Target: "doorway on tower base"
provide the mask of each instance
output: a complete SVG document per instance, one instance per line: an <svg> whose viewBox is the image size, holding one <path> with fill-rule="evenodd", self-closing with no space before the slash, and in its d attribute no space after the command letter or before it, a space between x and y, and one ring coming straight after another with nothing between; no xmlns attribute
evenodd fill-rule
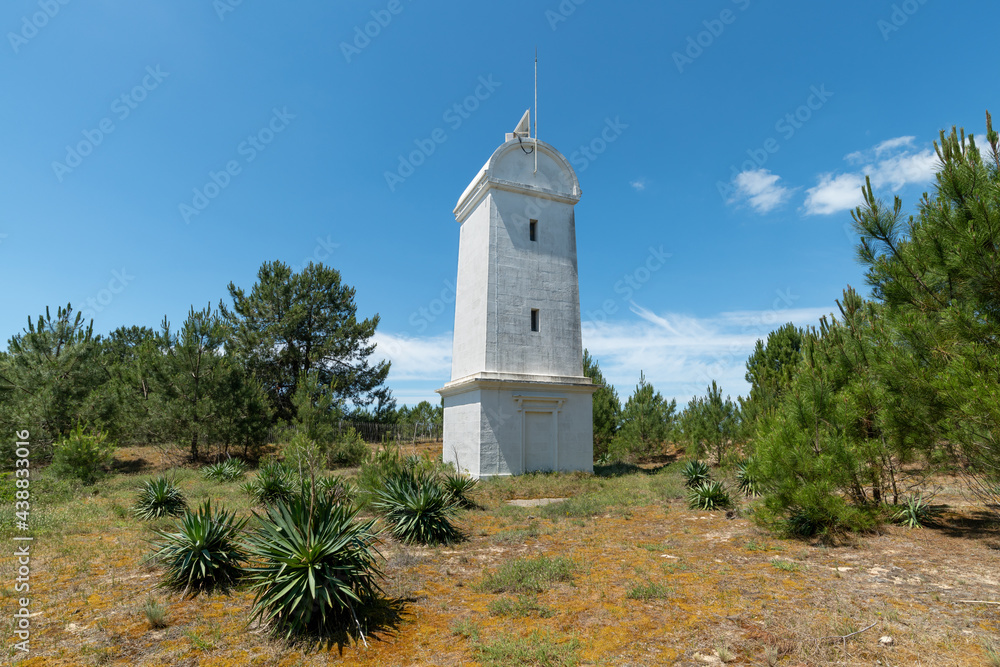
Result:
<svg viewBox="0 0 1000 667"><path fill-rule="evenodd" d="M521 449L522 453L521 468L523 472L546 471L554 471L559 469L559 414L566 400L564 396L538 396L514 395L513 397L522 420L521 439Z"/></svg>
<svg viewBox="0 0 1000 667"><path fill-rule="evenodd" d="M524 471L553 471L557 469L557 438L555 413L551 412L533 412L525 411L524 416Z"/></svg>

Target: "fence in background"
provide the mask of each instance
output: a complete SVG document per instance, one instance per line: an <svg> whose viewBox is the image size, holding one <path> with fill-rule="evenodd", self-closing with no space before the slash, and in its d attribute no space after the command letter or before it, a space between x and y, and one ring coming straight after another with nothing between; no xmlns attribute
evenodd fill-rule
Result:
<svg viewBox="0 0 1000 667"><path fill-rule="evenodd" d="M441 424L425 423L412 423L390 424L374 422L339 420L337 428L338 435L351 427L368 443L380 443L384 441L391 441L405 443L415 443L441 440L443 436L443 428ZM287 426L271 427L268 433L268 442L277 443L287 442L291 435L292 428Z"/></svg>

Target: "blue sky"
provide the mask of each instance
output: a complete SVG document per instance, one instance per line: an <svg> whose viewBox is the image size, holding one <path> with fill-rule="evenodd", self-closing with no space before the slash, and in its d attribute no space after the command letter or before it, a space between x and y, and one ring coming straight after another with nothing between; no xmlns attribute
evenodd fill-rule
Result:
<svg viewBox="0 0 1000 667"><path fill-rule="evenodd" d="M178 3L47 0L9 0L0 11L3 148L0 152L0 335L5 341L45 308L73 302L103 334L121 325L181 323L189 308L228 299L229 281L249 289L262 262L278 259L299 267L312 258L333 265L356 290L359 315L380 314L379 352L394 361L389 383L401 404L430 399L449 377L459 227L451 213L458 196L532 101L533 53L539 53L539 136L572 159L584 191L576 213L584 341L624 399L642 372L666 396L684 402L716 378L727 394L745 394L744 363L756 339L787 321L813 325L849 284L866 290L848 223L866 173L882 197L901 196L908 211L932 182L937 131L957 125L979 135L995 96L996 50L984 26L997 24L996 2L964 1L960 10L939 0L766 3L756 0L644 3L583 1L472 3L393 1L287 4L201 0Z"/></svg>

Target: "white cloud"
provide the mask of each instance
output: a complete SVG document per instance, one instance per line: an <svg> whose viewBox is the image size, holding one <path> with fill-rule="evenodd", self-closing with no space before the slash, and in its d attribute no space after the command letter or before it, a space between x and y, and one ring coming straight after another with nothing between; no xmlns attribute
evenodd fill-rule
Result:
<svg viewBox="0 0 1000 667"><path fill-rule="evenodd" d="M390 383L394 381L425 380L433 380L442 384L450 378L451 366L452 338L451 332L434 337L420 338L381 332L376 332L371 339L377 344L373 357L378 360L389 360L391 364L389 377Z"/></svg>
<svg viewBox="0 0 1000 667"><path fill-rule="evenodd" d="M914 152L912 147L916 137L904 136L883 141L870 148L850 153L844 157L845 161L855 166L856 171L841 174L825 173L820 175L818 184L806 190L805 213L812 215L827 215L852 209L863 202L860 190L865 181L865 175L870 176L874 191L887 188L894 192L910 184L931 183L938 168L938 160L934 151L929 148Z"/></svg>
<svg viewBox="0 0 1000 667"><path fill-rule="evenodd" d="M862 203L861 188L864 184L864 179L861 175L850 173L837 175L829 174L821 174L819 184L812 188L807 189L805 204L806 213L812 215L825 215L851 209Z"/></svg>
<svg viewBox="0 0 1000 667"><path fill-rule="evenodd" d="M638 179L630 182L630 186L637 191L643 191L646 187L646 183L645 179Z"/></svg>
<svg viewBox="0 0 1000 667"><path fill-rule="evenodd" d="M746 200L756 212L764 214L772 211L786 201L791 194L791 190L778 184L780 177L765 169L758 169L740 172L733 180L736 190L730 201Z"/></svg>
<svg viewBox="0 0 1000 667"><path fill-rule="evenodd" d="M918 153L893 156L876 164L870 171L874 188L889 186L894 192L911 183L926 183L932 181L939 166L937 155L928 148Z"/></svg>
<svg viewBox="0 0 1000 667"><path fill-rule="evenodd" d="M894 150L898 148L911 146L916 137L913 136L905 136L886 140L876 145L874 148L875 155L878 156L887 151Z"/></svg>

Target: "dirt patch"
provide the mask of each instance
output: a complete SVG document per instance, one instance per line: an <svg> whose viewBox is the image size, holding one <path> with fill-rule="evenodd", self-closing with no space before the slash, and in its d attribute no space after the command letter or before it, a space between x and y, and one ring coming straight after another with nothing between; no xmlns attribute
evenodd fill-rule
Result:
<svg viewBox="0 0 1000 667"><path fill-rule="evenodd" d="M536 499L516 499L507 501L508 505L523 507L535 507L548 505L565 501L567 498L538 498Z"/></svg>

